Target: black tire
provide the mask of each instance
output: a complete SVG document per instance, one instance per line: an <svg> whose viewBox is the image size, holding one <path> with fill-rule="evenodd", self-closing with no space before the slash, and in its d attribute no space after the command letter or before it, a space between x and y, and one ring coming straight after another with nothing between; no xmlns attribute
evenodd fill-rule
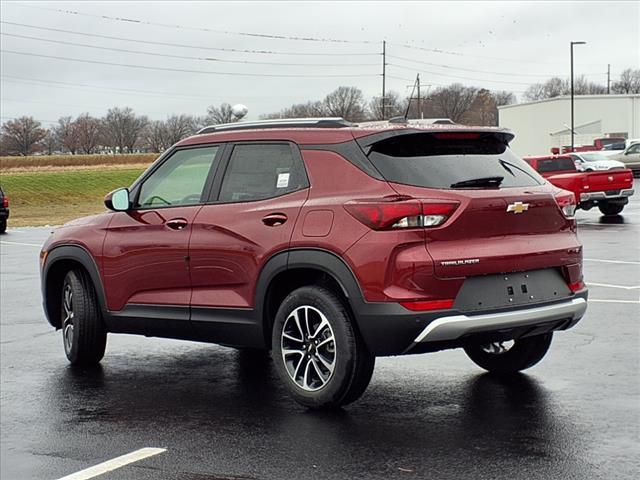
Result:
<svg viewBox="0 0 640 480"><path fill-rule="evenodd" d="M1 221L0 219L0 234L2 234L6 232L7 226L7 221L6 219L2 219Z"/></svg>
<svg viewBox="0 0 640 480"><path fill-rule="evenodd" d="M282 303L276 315L272 335L272 357L277 372L293 398L302 405L314 409L337 408L355 401L364 393L370 381L375 366L375 358L368 350L352 321L348 310L342 299L329 289L318 286L306 286L298 289L289 294ZM303 322L307 323L306 331L313 333L305 343L305 332L299 329L300 337L288 329L296 323L292 319L296 311L300 314ZM282 349L284 343L289 351L295 348L309 355L290 354L285 362ZM299 368L303 368L304 362L304 371L299 383L295 379ZM312 382L307 382L306 369L309 369ZM328 325L323 328L319 327L325 319ZM323 367L332 362L332 370ZM283 338L283 332L291 336ZM293 336L304 340L292 340ZM315 341L318 346L317 350L313 345Z"/></svg>
<svg viewBox="0 0 640 480"><path fill-rule="evenodd" d="M623 209L625 205L619 203L601 202L597 204L599 209L603 215L616 215L620 213Z"/></svg>
<svg viewBox="0 0 640 480"><path fill-rule="evenodd" d="M549 349L552 339L553 333L533 336L515 340L513 344L508 350L501 353L490 353L485 350L487 343L478 343L467 345L464 349L466 353L472 361L482 368L490 372L503 374L514 373L527 369L538 363L545 355Z"/></svg>
<svg viewBox="0 0 640 480"><path fill-rule="evenodd" d="M63 282L61 304L61 322L63 341L66 356L72 365L90 366L98 364L105 354L107 332L103 322L94 287L87 273L82 270L73 270L68 272Z"/></svg>

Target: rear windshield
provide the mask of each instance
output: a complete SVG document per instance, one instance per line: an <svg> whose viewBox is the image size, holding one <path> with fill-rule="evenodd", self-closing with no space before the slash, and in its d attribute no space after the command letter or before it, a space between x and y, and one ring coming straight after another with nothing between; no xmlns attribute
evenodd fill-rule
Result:
<svg viewBox="0 0 640 480"><path fill-rule="evenodd" d="M442 134L436 135L425 133L401 135L374 144L368 156L371 161L387 181L422 187L446 189L457 183L481 178L496 177L503 177L500 188L532 186L541 185L544 181L535 170L511 151L499 138L483 135L478 138L452 138Z"/></svg>
<svg viewBox="0 0 640 480"><path fill-rule="evenodd" d="M537 162L538 168L538 172L545 173L549 172L564 171L570 170L574 171L576 170L575 165L573 159L569 158L550 158L546 159L539 159Z"/></svg>

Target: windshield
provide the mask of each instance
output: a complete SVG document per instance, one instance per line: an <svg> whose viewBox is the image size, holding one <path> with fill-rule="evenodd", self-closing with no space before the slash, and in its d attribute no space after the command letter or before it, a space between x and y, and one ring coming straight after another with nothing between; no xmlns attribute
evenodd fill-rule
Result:
<svg viewBox="0 0 640 480"><path fill-rule="evenodd" d="M387 181L421 187L436 188L499 188L541 185L544 181L527 163L516 155L500 140L492 136L480 136L469 138L459 138L422 133L402 135L384 140L373 145L368 157ZM486 180L500 178L499 182Z"/></svg>
<svg viewBox="0 0 640 480"><path fill-rule="evenodd" d="M604 155L597 153L589 153L587 154L582 154L581 157L584 161L589 162L595 162L599 161L608 160L608 158Z"/></svg>

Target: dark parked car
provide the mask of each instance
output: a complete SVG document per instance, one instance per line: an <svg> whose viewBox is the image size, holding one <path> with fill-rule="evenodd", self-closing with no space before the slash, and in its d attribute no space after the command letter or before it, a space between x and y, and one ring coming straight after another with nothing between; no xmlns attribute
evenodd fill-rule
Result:
<svg viewBox="0 0 640 480"><path fill-rule="evenodd" d="M5 233L7 228L7 224L10 213L9 204L9 198L5 194L0 186L0 233Z"/></svg>
<svg viewBox="0 0 640 480"><path fill-rule="evenodd" d="M376 356L411 354L461 347L476 364L491 372L512 373L529 368L544 358L555 332L573 327L585 313L587 294L582 275L582 248L576 235L574 195L552 186L507 147L514 135L505 129L446 125L389 125L361 129L339 119L286 120L208 127L165 152L130 188L115 190L104 199L110 212L73 221L56 230L41 249L41 270L44 307L49 323L62 331L65 352L72 364L94 364L103 358L108 333L127 333L211 342L243 349L271 350L275 368L294 399L313 408L341 406L359 399L370 381Z"/></svg>

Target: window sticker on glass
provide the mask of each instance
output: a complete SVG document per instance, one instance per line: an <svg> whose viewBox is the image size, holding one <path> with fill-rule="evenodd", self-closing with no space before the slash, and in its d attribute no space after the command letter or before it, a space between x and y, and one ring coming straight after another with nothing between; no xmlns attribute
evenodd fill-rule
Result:
<svg viewBox="0 0 640 480"><path fill-rule="evenodd" d="M277 177L277 181L276 188L285 188L289 186L290 173L279 173Z"/></svg>

